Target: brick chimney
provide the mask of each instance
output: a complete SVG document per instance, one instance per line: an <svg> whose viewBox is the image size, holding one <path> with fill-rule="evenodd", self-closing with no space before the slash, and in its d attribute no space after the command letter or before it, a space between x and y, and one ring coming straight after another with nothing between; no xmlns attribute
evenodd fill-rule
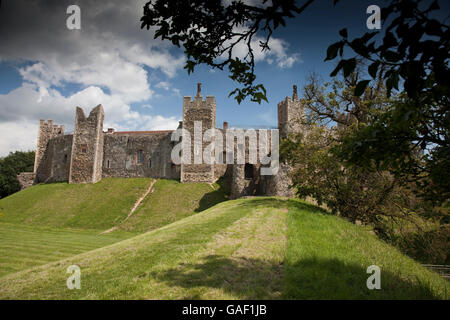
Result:
<svg viewBox="0 0 450 320"><path fill-rule="evenodd" d="M228 123L229 122L225 121L223 123L223 129L226 130L228 129Z"/></svg>

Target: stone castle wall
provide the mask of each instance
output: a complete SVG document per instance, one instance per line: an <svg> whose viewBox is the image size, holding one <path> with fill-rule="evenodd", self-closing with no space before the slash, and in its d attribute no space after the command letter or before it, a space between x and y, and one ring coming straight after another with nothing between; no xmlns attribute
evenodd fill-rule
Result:
<svg viewBox="0 0 450 320"><path fill-rule="evenodd" d="M243 196L262 195L292 196L291 183L289 176L290 168L285 164L280 164L279 174L272 176L261 176L261 170L264 166L259 159L259 148L260 130L256 130L256 139L251 142L250 135L241 141L232 134L238 131L228 129L228 123L224 123L223 129L216 128L216 102L213 96L208 96L203 100L199 84L197 95L194 99L185 96L183 100L183 120L179 126L186 130L183 134L188 134L191 141L190 156L194 163L196 156L195 141L201 138L206 130L215 128L223 137L223 152L219 156L222 162L213 164L197 163L176 165L172 162L171 155L173 148L180 141L171 141L172 130L156 131L140 131L114 132L113 128L103 133L103 122L104 116L103 107L99 105L86 117L82 109L77 107L74 131L73 135L64 135L64 127L55 125L51 120L47 122L41 120L39 131L34 174L21 174L18 178L25 187L33 183L45 182L94 183L105 177L143 177L177 179L183 182L213 182L224 176L231 177L230 181L231 198L238 198ZM281 138L287 137L289 133L300 132L304 127L305 112L294 87L294 94L278 104L278 120ZM202 122L202 135L194 135L195 122ZM245 156L243 164L237 161L238 150L243 150ZM201 140L202 153L212 142ZM226 140L233 140L230 150ZM269 146L271 139L270 130L267 136ZM250 159L252 152L257 158ZM186 135L181 139L187 139Z"/></svg>
<svg viewBox="0 0 450 320"><path fill-rule="evenodd" d="M35 158L34 173L36 173L39 166L44 155L46 151L48 142L55 137L59 136L64 135L64 125L58 126L59 125L54 125L53 120L43 121L45 120L40 120L38 135L37 146L35 154Z"/></svg>
<svg viewBox="0 0 450 320"><path fill-rule="evenodd" d="M69 177L69 183L94 183L102 179L103 148L103 124L104 114L103 107L100 105L93 109L87 118L81 108L77 107L73 139Z"/></svg>
<svg viewBox="0 0 450 320"><path fill-rule="evenodd" d="M69 171L71 159L71 154L73 138L73 135L64 135L62 136L58 136L48 141L46 148L36 172L36 183L64 182L69 180Z"/></svg>
<svg viewBox="0 0 450 320"><path fill-rule="evenodd" d="M301 132L304 126L304 122L306 118L305 110L300 101L298 97L297 91L297 87L294 85L292 97L286 97L286 99L278 104L278 127L280 131L280 138L286 138L292 133Z"/></svg>
<svg viewBox="0 0 450 320"><path fill-rule="evenodd" d="M183 120L182 127L187 130L186 133L190 135L191 147L191 164L181 164L181 182L215 182L215 171L214 164L196 163L195 162L196 155L201 157L204 150L211 143L201 140L205 131L216 127L216 103L213 96L207 96L205 101L202 99L200 84L198 84L198 90L197 95L193 101L190 97L184 97L183 102ZM202 127L201 134L195 135L194 130L195 122L201 122ZM202 145L202 150L195 150L196 141ZM182 139L187 139L187 137L183 135Z"/></svg>
<svg viewBox="0 0 450 320"><path fill-rule="evenodd" d="M103 177L142 177L163 178L176 179L180 177L180 166L172 164L171 157L172 146L171 137L172 131L157 131L153 132L105 133L104 142Z"/></svg>
<svg viewBox="0 0 450 320"><path fill-rule="evenodd" d="M36 174L33 172L24 172L17 175L17 179L22 190L32 186L35 182L35 180Z"/></svg>

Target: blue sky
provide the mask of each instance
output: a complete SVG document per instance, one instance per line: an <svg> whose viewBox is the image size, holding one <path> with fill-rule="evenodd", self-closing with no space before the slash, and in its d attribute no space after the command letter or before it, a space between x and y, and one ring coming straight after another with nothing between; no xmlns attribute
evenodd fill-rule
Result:
<svg viewBox="0 0 450 320"><path fill-rule="evenodd" d="M338 30L348 27L350 37L361 35L366 32L367 7L374 4L383 7L386 1L343 0L334 7L331 0L318 0L301 15L287 21L287 27L278 29L274 34L274 49L269 55L262 55L256 65L257 81L262 82L267 90L269 103L256 104L245 100L241 105L227 95L237 86L228 77L226 72L214 71L205 66L199 67L189 77L183 67L185 59L182 51L162 42L153 40L153 31L139 30L139 19L144 1L128 1L110 0L106 1L24 0L4 0L0 9L0 134L0 157L18 149L35 149L38 122L40 118L52 119L72 130L76 105L81 106L87 112L98 104L102 103L106 110L105 127L114 127L119 130L175 129L182 115L182 96L195 96L197 82L203 83L202 90L203 95L214 95L217 103L217 126L221 126L223 121L228 121L231 127L275 127L277 123L276 113L277 103L292 93L292 85L296 84L300 91L309 72L317 72L326 81L336 62L324 62L326 48L332 43L339 40ZM66 30L65 21L68 16L65 11L69 4L78 4L81 9L81 30ZM442 14L449 12L448 4L443 4Z"/></svg>

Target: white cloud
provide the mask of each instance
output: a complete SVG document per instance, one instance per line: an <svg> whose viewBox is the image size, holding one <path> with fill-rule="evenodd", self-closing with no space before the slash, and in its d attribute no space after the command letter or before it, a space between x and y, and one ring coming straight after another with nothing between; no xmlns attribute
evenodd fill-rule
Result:
<svg viewBox="0 0 450 320"><path fill-rule="evenodd" d="M25 84L5 95L0 95L0 102L3 122L0 123L0 156L6 156L10 151L19 150L28 150L35 149L37 135L38 119L53 119L56 124L64 124L67 128L66 132L73 130L76 105L82 107L87 115L97 104L102 104L105 110L104 128L112 127L118 130L151 130L176 129L179 120L174 117L165 117L158 115L143 114L132 110L129 104L119 95L107 94L100 87L90 86L68 97L62 96L57 90L48 89L44 95L35 84Z"/></svg>
<svg viewBox="0 0 450 320"><path fill-rule="evenodd" d="M173 45L153 39L153 31L141 30L139 21L145 0L133 1L110 0L106 1L87 0L80 2L81 14L81 30L69 31L65 23L67 6L72 4L70 0L46 1L30 1L18 0L7 3L8 15L3 15L0 21L0 61L28 62L18 70L25 81L20 87L6 94L0 95L0 133L2 137L0 144L0 155L5 155L10 151L18 149L35 149L37 126L39 118L52 119L57 123L66 125L69 131L73 126L75 107L80 105L87 113L99 103L105 107L105 127L113 127L123 130L146 130L175 129L178 124L178 119L156 115L151 115L133 110L130 105L141 102L149 107L154 94L148 73L158 69L168 78L174 77L184 63L184 57L180 51L175 54L169 50ZM68 84L74 84L82 89L69 96L64 96L61 89Z"/></svg>
<svg viewBox="0 0 450 320"><path fill-rule="evenodd" d="M52 119L58 124L65 124L69 131L73 126L75 107L80 105L87 113L99 103L105 107L105 127L113 127L119 130L149 130L176 129L179 119L157 115L152 100L158 97L157 89L165 90L176 96L181 96L180 91L174 87L171 80L183 66L185 59L180 50L174 52L172 44L153 39L154 31L140 30L140 20L143 5L147 0L130 1L114 0L97 1L93 0L80 0L81 16L81 30L68 30L65 23L67 6L73 4L71 0L40 1L36 0L14 0L1 9L10 11L0 19L0 61L27 62L18 70L25 81L20 87L6 94L0 95L0 156L17 149L35 149L37 125L40 118ZM272 50L262 53L258 45L259 38L255 38L252 44L255 48L256 60L275 64L281 68L289 68L300 59L298 54L288 54L288 42L273 37L269 45ZM74 85L78 91L67 96L62 89L67 85ZM143 107L139 112L130 107L141 102ZM236 54L243 54L245 48L239 47ZM160 71L164 77L151 73L156 70Z"/></svg>
<svg viewBox="0 0 450 320"><path fill-rule="evenodd" d="M300 54L298 52L290 53L288 55L289 44L287 41L275 37L271 37L268 44L270 50L265 50L263 51L260 45L260 42L265 42L265 38L258 36L254 36L251 42L251 47L253 51L254 58L256 63L259 62L265 61L270 64L276 63L279 68L290 68L297 62L303 62L300 58ZM238 57L242 59L248 54L248 48L246 43L239 42L233 49L233 56ZM236 28L236 32L244 32L245 28L241 27Z"/></svg>
<svg viewBox="0 0 450 320"><path fill-rule="evenodd" d="M178 96L176 97L181 97L181 94L179 89L172 87L172 84L169 82L165 81L161 81L154 86L157 88L162 89L167 91L171 91L173 95ZM161 95L158 95L158 97L161 97Z"/></svg>
<svg viewBox="0 0 450 320"><path fill-rule="evenodd" d="M21 121L9 122L5 122L0 125L0 136L2 137L0 140L0 157L6 156L12 151L27 151L36 149L36 140L38 129L38 125L35 121L19 120Z"/></svg>
<svg viewBox="0 0 450 320"><path fill-rule="evenodd" d="M163 89L165 90L169 90L170 88L170 83L165 81L162 81L158 83L154 86L157 88Z"/></svg>

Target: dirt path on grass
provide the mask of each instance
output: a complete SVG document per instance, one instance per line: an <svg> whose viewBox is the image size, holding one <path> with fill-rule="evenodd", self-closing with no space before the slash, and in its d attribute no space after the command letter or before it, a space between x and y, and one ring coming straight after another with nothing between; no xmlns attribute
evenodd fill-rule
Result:
<svg viewBox="0 0 450 320"><path fill-rule="evenodd" d="M135 203L133 207L130 211L126 218L121 223L125 222L128 218L130 218L142 202L153 189L153 185L155 184L156 180L152 180L149 186L145 192L142 195ZM103 232L100 234L104 234L109 233L117 229L118 227L119 226L115 226Z"/></svg>

